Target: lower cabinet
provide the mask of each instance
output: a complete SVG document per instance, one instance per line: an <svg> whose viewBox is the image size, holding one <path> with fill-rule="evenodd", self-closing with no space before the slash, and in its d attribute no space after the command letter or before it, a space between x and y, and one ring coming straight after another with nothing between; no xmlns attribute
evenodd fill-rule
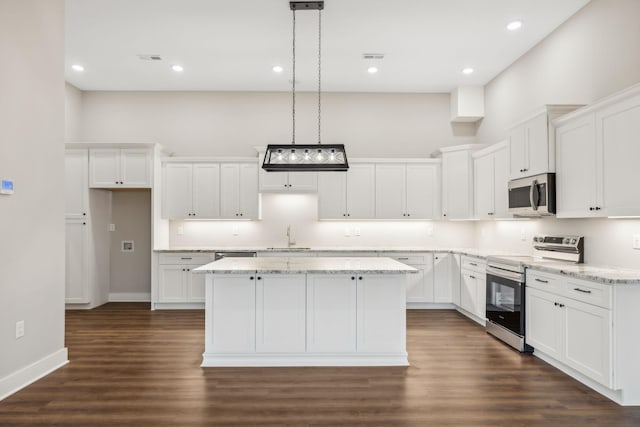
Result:
<svg viewBox="0 0 640 427"><path fill-rule="evenodd" d="M195 274L191 271L197 267L211 262L211 256L207 254L174 253L170 254L160 254L158 272L158 303L205 303L205 275L201 274Z"/></svg>
<svg viewBox="0 0 640 427"><path fill-rule="evenodd" d="M89 228L86 220L66 220L65 240L65 303L69 304L84 303L90 303L89 287L90 285L89 272Z"/></svg>
<svg viewBox="0 0 640 427"><path fill-rule="evenodd" d="M256 351L256 298L255 277L248 275L228 275L214 280L211 287L211 293L207 295L207 306L212 308L206 311L205 327L209 332L206 338L206 351L216 353L250 353Z"/></svg>
<svg viewBox="0 0 640 427"><path fill-rule="evenodd" d="M447 253L405 253L404 254L394 253L380 254L383 256L391 258L417 269L417 273L407 275L407 304L419 303L408 307L410 308L421 307L417 304L424 303L451 303L453 296L453 284L452 280L457 276L452 273L453 254Z"/></svg>
<svg viewBox="0 0 640 427"><path fill-rule="evenodd" d="M461 270L460 295L460 302L459 306L468 313L477 317L476 321L480 320L482 323L486 318L486 261L482 259L468 256L461 256L462 267Z"/></svg>

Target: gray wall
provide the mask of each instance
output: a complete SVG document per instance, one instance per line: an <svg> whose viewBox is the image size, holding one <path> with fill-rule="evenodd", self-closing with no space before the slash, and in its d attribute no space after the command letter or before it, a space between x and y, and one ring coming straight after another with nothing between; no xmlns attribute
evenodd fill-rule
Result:
<svg viewBox="0 0 640 427"><path fill-rule="evenodd" d="M65 236L64 221L64 196L60 186L63 181L64 153L64 4L63 0L23 0L0 2L0 111L0 176L14 178L16 193L12 196L0 196L0 381L33 363L64 349ZM15 322L25 320L25 337L15 340Z"/></svg>
<svg viewBox="0 0 640 427"><path fill-rule="evenodd" d="M151 293L151 190L121 190L112 192L111 219L112 223L116 225L116 230L111 233L110 272L111 285L109 290L110 294L117 293ZM121 244L122 240L134 240L134 252L121 252Z"/></svg>
<svg viewBox="0 0 640 427"><path fill-rule="evenodd" d="M82 114L82 104L83 92L74 86L65 82L65 141L70 142L79 140L80 136L80 129Z"/></svg>

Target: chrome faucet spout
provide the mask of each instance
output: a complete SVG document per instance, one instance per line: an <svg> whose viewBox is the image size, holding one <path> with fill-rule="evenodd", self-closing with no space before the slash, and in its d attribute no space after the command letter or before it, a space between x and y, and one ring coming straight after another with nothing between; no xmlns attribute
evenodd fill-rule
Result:
<svg viewBox="0 0 640 427"><path fill-rule="evenodd" d="M289 248L296 244L295 240L293 240L291 230L291 225L288 225L286 233L287 237L287 245Z"/></svg>

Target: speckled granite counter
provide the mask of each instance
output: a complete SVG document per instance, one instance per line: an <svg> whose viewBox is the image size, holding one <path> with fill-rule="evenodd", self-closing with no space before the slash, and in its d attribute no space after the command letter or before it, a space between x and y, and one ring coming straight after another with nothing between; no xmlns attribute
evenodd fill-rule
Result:
<svg viewBox="0 0 640 427"><path fill-rule="evenodd" d="M537 261L524 262L527 267L541 271L573 277L583 280L589 280L605 284L613 285L624 284L640 284L640 270L612 267L596 266L585 264L578 264L559 262Z"/></svg>
<svg viewBox="0 0 640 427"><path fill-rule="evenodd" d="M257 257L255 258L225 258L194 269L193 271L199 273L226 274L247 274L258 273L289 274L304 274L308 273L325 274L393 274L416 273L417 269L389 258L383 257L364 257L360 258L330 257L306 257L302 258L276 257L265 258Z"/></svg>

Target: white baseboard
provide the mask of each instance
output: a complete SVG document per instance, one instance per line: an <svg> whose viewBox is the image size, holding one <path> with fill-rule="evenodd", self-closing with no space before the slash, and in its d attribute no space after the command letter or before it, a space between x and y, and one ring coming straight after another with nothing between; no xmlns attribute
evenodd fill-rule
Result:
<svg viewBox="0 0 640 427"><path fill-rule="evenodd" d="M68 363L68 355L67 348L65 347L5 377L0 379L0 401L38 380L64 365Z"/></svg>
<svg viewBox="0 0 640 427"><path fill-rule="evenodd" d="M414 302L406 302L406 309L455 309L454 303L434 303Z"/></svg>
<svg viewBox="0 0 640 427"><path fill-rule="evenodd" d="M409 363L406 352L394 354L368 354L364 353L360 354L322 354L312 353L280 354L276 355L270 354L232 354L204 353L201 367L276 367L299 366L409 366Z"/></svg>
<svg viewBox="0 0 640 427"><path fill-rule="evenodd" d="M151 302L151 292L126 292L124 293L109 293L109 302Z"/></svg>

